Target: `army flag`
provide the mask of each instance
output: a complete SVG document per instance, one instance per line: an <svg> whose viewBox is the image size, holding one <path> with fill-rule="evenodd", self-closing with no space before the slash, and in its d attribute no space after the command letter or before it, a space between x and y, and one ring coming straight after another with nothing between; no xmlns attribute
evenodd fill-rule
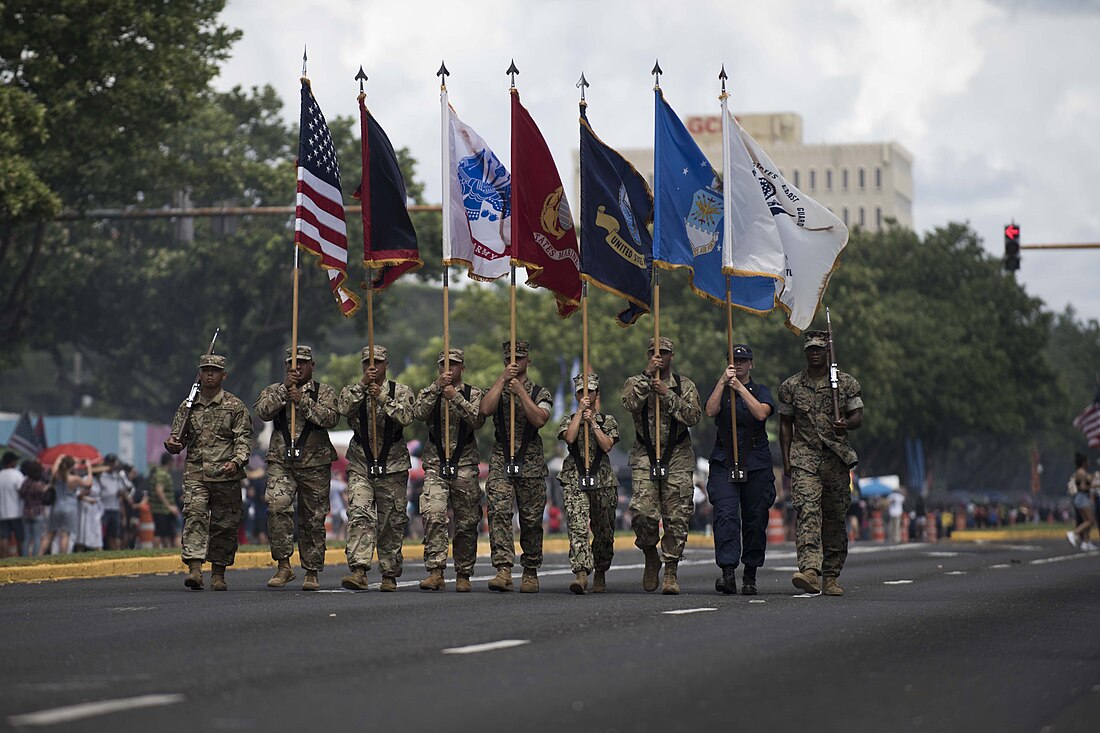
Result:
<svg viewBox="0 0 1100 733"><path fill-rule="evenodd" d="M657 265L670 269L685 267L692 271L691 287L695 294L718 304L726 303L726 274L723 270L724 233L722 184L716 172L663 96L662 89L655 91L655 130L654 173L655 201L653 257ZM775 281L769 277L732 277L731 299L734 306L757 313L769 312L775 306Z"/></svg>
<svg viewBox="0 0 1100 733"><path fill-rule="evenodd" d="M424 265L419 255L417 237L407 209L407 191L397 158L389 138L366 107L364 94L359 95L361 130L362 170L361 181L353 196L360 201L363 227L364 263L374 275L371 287L378 290L385 289L404 273L417 271Z"/></svg>
<svg viewBox="0 0 1100 733"><path fill-rule="evenodd" d="M346 286L348 253L344 210L339 167L331 135L324 117L312 93L309 79L302 78L300 132L297 166L297 191L295 213L295 245L319 258L317 263L327 274L332 292L343 314L348 318L358 310L359 300Z"/></svg>
<svg viewBox="0 0 1100 733"><path fill-rule="evenodd" d="M494 280L509 272L511 252L511 180L509 172L485 141L470 127L459 119L444 90L441 94L443 177L443 266L465 265L470 278L485 281Z"/></svg>
<svg viewBox="0 0 1100 733"><path fill-rule="evenodd" d="M32 425L28 414L25 410L19 417L7 444L12 449L29 456L36 456L46 448L44 440L40 443Z"/></svg>
<svg viewBox="0 0 1100 733"><path fill-rule="evenodd" d="M617 316L618 325L629 326L650 309L652 298L651 277L652 239L647 227L652 218L653 197L645 178L619 153L605 144L593 131L582 106L580 121L580 185L581 273L584 280L625 299L628 307Z"/></svg>
<svg viewBox="0 0 1100 733"><path fill-rule="evenodd" d="M775 290L780 306L787 314L787 326L797 333L809 327L817 311L832 273L838 267L840 254L847 244L849 232L841 220L826 207L807 196L783 177L778 168L754 139L739 127L739 136L753 162L764 200L770 211L782 244L785 260L785 273L782 281L775 281Z"/></svg>
<svg viewBox="0 0 1100 733"><path fill-rule="evenodd" d="M513 259L528 270L527 284L534 287L545 287L554 292L560 317L565 318L577 310L581 293L580 255L572 218L559 174L541 132L520 102L518 90L511 89L513 225Z"/></svg>

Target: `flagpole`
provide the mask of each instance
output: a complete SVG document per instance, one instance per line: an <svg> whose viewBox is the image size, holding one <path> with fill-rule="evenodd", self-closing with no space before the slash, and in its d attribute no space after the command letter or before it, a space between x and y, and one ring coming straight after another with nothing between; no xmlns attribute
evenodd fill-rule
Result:
<svg viewBox="0 0 1100 733"><path fill-rule="evenodd" d="M444 209L442 233L445 243L450 241L450 223L448 178L451 171L452 162L450 158L450 140L446 104L441 104L441 119L442 141L441 148L443 160L442 173L444 178L443 195L443 205ZM446 261L442 261L443 311L443 337L444 367L445 372L450 373L449 304L449 267ZM443 432L442 441L444 453L443 463L449 467L451 458L450 433L450 418L449 401L443 399ZM445 101L445 95L447 94L446 77L451 74L441 60L441 66L436 75L440 77L440 87L441 101Z"/></svg>
<svg viewBox="0 0 1100 733"><path fill-rule="evenodd" d="M297 369L298 316L299 312L299 247L295 242L292 281L292 328L291 361L292 372ZM296 404L290 400L289 431L290 445L285 446L289 455L294 455L296 425ZM303 46L303 53L302 77L306 79L307 71L307 47Z"/></svg>
<svg viewBox="0 0 1100 733"><path fill-rule="evenodd" d="M653 258L651 273L654 322L654 354L660 354L660 343L659 270L656 264L656 258ZM661 447L660 404L659 395L654 395L654 417L655 451L656 460L660 463L662 456ZM663 72L659 65L659 61L655 61L655 65L651 73L655 78L654 91L660 91L660 76ZM657 375L658 380L662 376L659 369Z"/></svg>
<svg viewBox="0 0 1100 733"><path fill-rule="evenodd" d="M582 382L583 396L586 402L589 398L588 379L589 371L588 286L587 281L582 281L581 301L582 311ZM583 428L584 442L584 478L590 477L591 463L589 429L584 423L583 414L581 424ZM585 90L589 85L582 73L577 85L580 90L580 113L583 118L587 104L585 97ZM580 201L584 202L583 190L579 190ZM578 236L579 249L584 244ZM583 186L583 177L582 175L579 186ZM593 408L593 417L596 412Z"/></svg>
<svg viewBox="0 0 1100 733"><path fill-rule="evenodd" d="M510 231L512 238L510 245L513 254L510 260L510 364L514 365L516 361L516 278L514 232L514 226ZM515 459L515 400L513 395L509 397L510 412L509 439L509 463L514 465ZM513 59L506 73L510 76L510 90L515 90L515 75L520 72L516 67ZM515 183L513 162L513 188ZM515 155L514 149L511 155Z"/></svg>
<svg viewBox="0 0 1100 733"><path fill-rule="evenodd" d="M373 260L365 261L367 276L367 300L369 368L373 371L375 367L374 346L373 299L374 284L373 279ZM368 388L366 398L369 404L370 422L369 430L370 434L370 451L373 463L377 465L378 457L377 425L375 405L373 397ZM361 174L361 181L365 181L368 185L360 187L360 203L362 209L364 196L369 207L370 201L370 182L369 159L368 156ZM368 78L361 65L359 71L355 78L359 83L360 88L358 100L365 111L365 96L364 83ZM363 130L361 144L362 150L367 151L369 157L369 140L367 138L367 130ZM365 219L362 225L367 226Z"/></svg>
<svg viewBox="0 0 1100 733"><path fill-rule="evenodd" d="M730 401L730 426L732 441L732 468L730 477L732 482L743 482L744 478L740 467L736 407L736 394L732 385L727 385ZM719 76L721 87L720 101L722 112L723 146L723 168L728 178L731 167L730 163L729 138L726 128L729 119L727 107L728 94L726 90L727 75L723 64ZM726 308L728 364L732 366L734 362L734 350L732 321L731 276L727 273L725 277L726 284L725 301ZM731 252L734 243L730 237L723 245Z"/></svg>

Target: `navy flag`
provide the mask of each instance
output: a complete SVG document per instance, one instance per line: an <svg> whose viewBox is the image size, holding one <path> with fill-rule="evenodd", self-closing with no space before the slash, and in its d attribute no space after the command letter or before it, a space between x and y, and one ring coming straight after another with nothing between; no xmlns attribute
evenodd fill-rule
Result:
<svg viewBox="0 0 1100 733"><path fill-rule="evenodd" d="M617 315L617 322L624 327L633 324L642 314L650 311L652 296L651 282L652 238L647 227L653 216L653 196L645 179L628 161L598 138L591 128L582 103L580 119L581 259L581 273L584 280L627 300L627 309Z"/></svg>

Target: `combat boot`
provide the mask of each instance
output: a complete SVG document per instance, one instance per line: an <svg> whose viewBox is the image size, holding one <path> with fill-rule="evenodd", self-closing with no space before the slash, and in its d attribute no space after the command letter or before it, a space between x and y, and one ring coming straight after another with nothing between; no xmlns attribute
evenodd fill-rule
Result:
<svg viewBox="0 0 1100 733"><path fill-rule="evenodd" d="M677 562L666 562L664 568L664 574L662 586L662 594L669 595L679 595L680 589L677 579Z"/></svg>
<svg viewBox="0 0 1100 733"><path fill-rule="evenodd" d="M605 571L601 570L595 570L593 577L591 592L594 593L606 593L606 586Z"/></svg>
<svg viewBox="0 0 1100 733"><path fill-rule="evenodd" d="M808 569L804 571L800 570L792 576L792 582L795 587L806 593L817 594L821 592L820 583L817 570Z"/></svg>
<svg viewBox="0 0 1100 733"><path fill-rule="evenodd" d="M757 595L756 576L756 572L757 568L753 566L745 566L743 576L742 595Z"/></svg>
<svg viewBox="0 0 1100 733"><path fill-rule="evenodd" d="M184 581L185 586L193 590L203 590L202 560L190 560L186 563L188 564L189 572Z"/></svg>
<svg viewBox="0 0 1100 733"><path fill-rule="evenodd" d="M497 575L488 582L489 589L500 592L509 592L513 590L513 585L511 567L507 566L498 567Z"/></svg>
<svg viewBox="0 0 1100 733"><path fill-rule="evenodd" d="M823 579L822 594L830 596L842 596L844 593L844 589L838 585L836 577L830 576L825 576Z"/></svg>
<svg viewBox="0 0 1100 733"><path fill-rule="evenodd" d="M539 593L539 584L536 568L524 568L522 575L520 593Z"/></svg>
<svg viewBox="0 0 1100 733"><path fill-rule="evenodd" d="M227 584L225 578L226 565L213 564L212 569L211 586L213 591L227 591Z"/></svg>
<svg viewBox="0 0 1100 733"><path fill-rule="evenodd" d="M661 565L659 556L656 547L643 548L643 552L645 556L645 565L643 573L643 589L648 592L656 591L658 584L658 576Z"/></svg>
<svg viewBox="0 0 1100 733"><path fill-rule="evenodd" d="M346 589L353 590L368 590L368 579L366 567L355 567L350 575L345 575L341 580L341 586Z"/></svg>
<svg viewBox="0 0 1100 733"><path fill-rule="evenodd" d="M380 586L380 591L385 592L397 592L397 584L396 579L392 576L383 576Z"/></svg>
<svg viewBox="0 0 1100 733"><path fill-rule="evenodd" d="M575 579L571 583L569 587L573 593L579 595L584 594L587 587L587 573L584 571L578 571L575 575Z"/></svg>
<svg viewBox="0 0 1100 733"><path fill-rule="evenodd" d="M291 567L289 559L283 559L278 561L278 567L276 573L267 583L267 587L280 588L296 578Z"/></svg>
<svg viewBox="0 0 1100 733"><path fill-rule="evenodd" d="M441 589L445 586L445 582L442 569L437 568L429 571L429 575L419 583L419 588L422 590L436 591Z"/></svg>
<svg viewBox="0 0 1100 733"><path fill-rule="evenodd" d="M467 593L471 591L470 575L464 574L457 574L456 579L456 592L463 593Z"/></svg>
<svg viewBox="0 0 1100 733"><path fill-rule="evenodd" d="M737 594L736 571L735 567L729 566L722 566L722 576L715 581L715 590L726 595Z"/></svg>
<svg viewBox="0 0 1100 733"><path fill-rule="evenodd" d="M307 570L305 576L302 587L302 591L316 591L320 589L317 571Z"/></svg>

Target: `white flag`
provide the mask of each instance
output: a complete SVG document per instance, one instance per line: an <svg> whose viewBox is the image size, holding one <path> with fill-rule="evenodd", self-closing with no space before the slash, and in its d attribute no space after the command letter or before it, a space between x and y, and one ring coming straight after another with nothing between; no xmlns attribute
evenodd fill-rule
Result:
<svg viewBox="0 0 1100 733"><path fill-rule="evenodd" d="M764 276L774 278L781 289L786 269L783 245L776 222L768 204L764 199L756 167L741 137L745 134L739 123L728 111L727 102L723 98L723 163L724 231L723 272L736 276Z"/></svg>
<svg viewBox="0 0 1100 733"><path fill-rule="evenodd" d="M780 239L785 257L785 272L782 280L776 280L776 291L781 306L787 313L787 324L798 333L811 325L833 271L837 266L840 253L847 244L849 232L841 220L824 206L810 198L783 178L778 168L752 137L740 128L740 137L754 165L765 203L769 208Z"/></svg>
<svg viewBox="0 0 1100 733"><path fill-rule="evenodd" d="M511 186L509 172L485 142L475 131L460 120L448 102L447 91L441 93L442 121L443 187L443 265L465 264L470 277L479 280L494 280L509 272L510 262Z"/></svg>

